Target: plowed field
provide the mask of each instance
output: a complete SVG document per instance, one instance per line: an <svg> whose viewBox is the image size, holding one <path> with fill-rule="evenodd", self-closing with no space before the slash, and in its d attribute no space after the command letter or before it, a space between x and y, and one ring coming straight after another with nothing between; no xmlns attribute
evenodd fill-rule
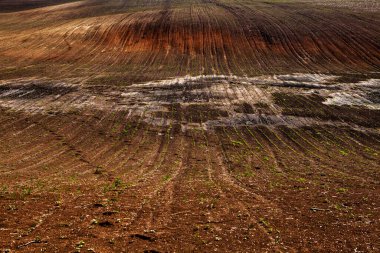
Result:
<svg viewBox="0 0 380 253"><path fill-rule="evenodd" d="M380 252L380 1L274 0L263 1L231 0L176 1L172 0L85 0L81 1L63 0L0 0L0 250L7 252Z"/></svg>

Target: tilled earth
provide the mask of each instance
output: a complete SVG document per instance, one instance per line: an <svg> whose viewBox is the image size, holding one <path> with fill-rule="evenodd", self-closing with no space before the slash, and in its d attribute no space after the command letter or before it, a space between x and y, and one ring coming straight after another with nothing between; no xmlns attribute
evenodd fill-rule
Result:
<svg viewBox="0 0 380 253"><path fill-rule="evenodd" d="M5 252L378 252L380 228L380 69L378 1L184 1L86 1L60 1L60 6L45 0L0 1L0 6L7 6L0 15L0 249Z"/></svg>
<svg viewBox="0 0 380 253"><path fill-rule="evenodd" d="M379 130L380 114L378 97L379 79L370 79L355 83L339 83L340 77L298 74L294 75L248 78L218 76L188 77L133 85L126 87L96 87L50 80L24 80L4 83L0 87L1 117L0 181L1 187L1 227L0 234L3 248L10 248L21 252L93 250L97 252L226 251L250 252L255 251L357 251L374 252L378 250L379 218Z"/></svg>

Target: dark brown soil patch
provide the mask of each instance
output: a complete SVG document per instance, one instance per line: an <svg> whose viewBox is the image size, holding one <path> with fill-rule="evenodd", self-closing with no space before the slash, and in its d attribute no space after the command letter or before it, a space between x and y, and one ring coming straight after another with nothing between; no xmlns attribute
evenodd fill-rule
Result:
<svg viewBox="0 0 380 253"><path fill-rule="evenodd" d="M273 95L275 103L282 107L282 113L286 115L317 118L324 120L341 121L367 127L380 127L380 110L373 110L362 108L346 106L328 105L323 104L324 98L317 95L298 95L282 93L274 93Z"/></svg>

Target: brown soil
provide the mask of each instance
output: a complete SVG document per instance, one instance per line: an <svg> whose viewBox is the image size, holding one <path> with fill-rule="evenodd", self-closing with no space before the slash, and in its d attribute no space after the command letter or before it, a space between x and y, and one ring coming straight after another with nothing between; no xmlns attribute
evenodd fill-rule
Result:
<svg viewBox="0 0 380 253"><path fill-rule="evenodd" d="M36 1L46 7L28 5L35 1L0 1L0 8L7 5L10 9L0 17L0 252L379 252L380 216L380 127L379 72L380 66L378 5L371 1L221 1L115 1L90 0L50 5L51 1Z"/></svg>
<svg viewBox="0 0 380 253"><path fill-rule="evenodd" d="M207 74L218 74L248 76L299 72L308 73L367 73L379 70L380 61L379 40L380 32L379 28L378 9L362 10L357 2L355 8L338 8L339 4L344 5L341 1L335 1L335 8L301 1L222 1L218 0L206 1L126 1L114 0L108 1L91 0L80 1L0 15L0 78L15 78L35 76L66 77L86 77L89 83L127 85L135 82L162 79L177 76ZM24 2L33 3L33 1L15 1L16 6L24 6ZM0 1L1 5L9 6L7 1ZM366 1L360 1L364 6Z"/></svg>

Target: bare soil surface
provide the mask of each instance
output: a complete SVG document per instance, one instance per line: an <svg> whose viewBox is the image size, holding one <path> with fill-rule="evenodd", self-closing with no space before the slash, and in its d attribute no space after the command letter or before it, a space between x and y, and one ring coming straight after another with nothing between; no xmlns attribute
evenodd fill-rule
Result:
<svg viewBox="0 0 380 253"><path fill-rule="evenodd" d="M36 1L0 1L0 6L10 7L0 15L0 248L3 252L380 252L380 214L380 34L377 1L149 1L110 1L92 0L63 2L37 1L41 6L29 6Z"/></svg>

